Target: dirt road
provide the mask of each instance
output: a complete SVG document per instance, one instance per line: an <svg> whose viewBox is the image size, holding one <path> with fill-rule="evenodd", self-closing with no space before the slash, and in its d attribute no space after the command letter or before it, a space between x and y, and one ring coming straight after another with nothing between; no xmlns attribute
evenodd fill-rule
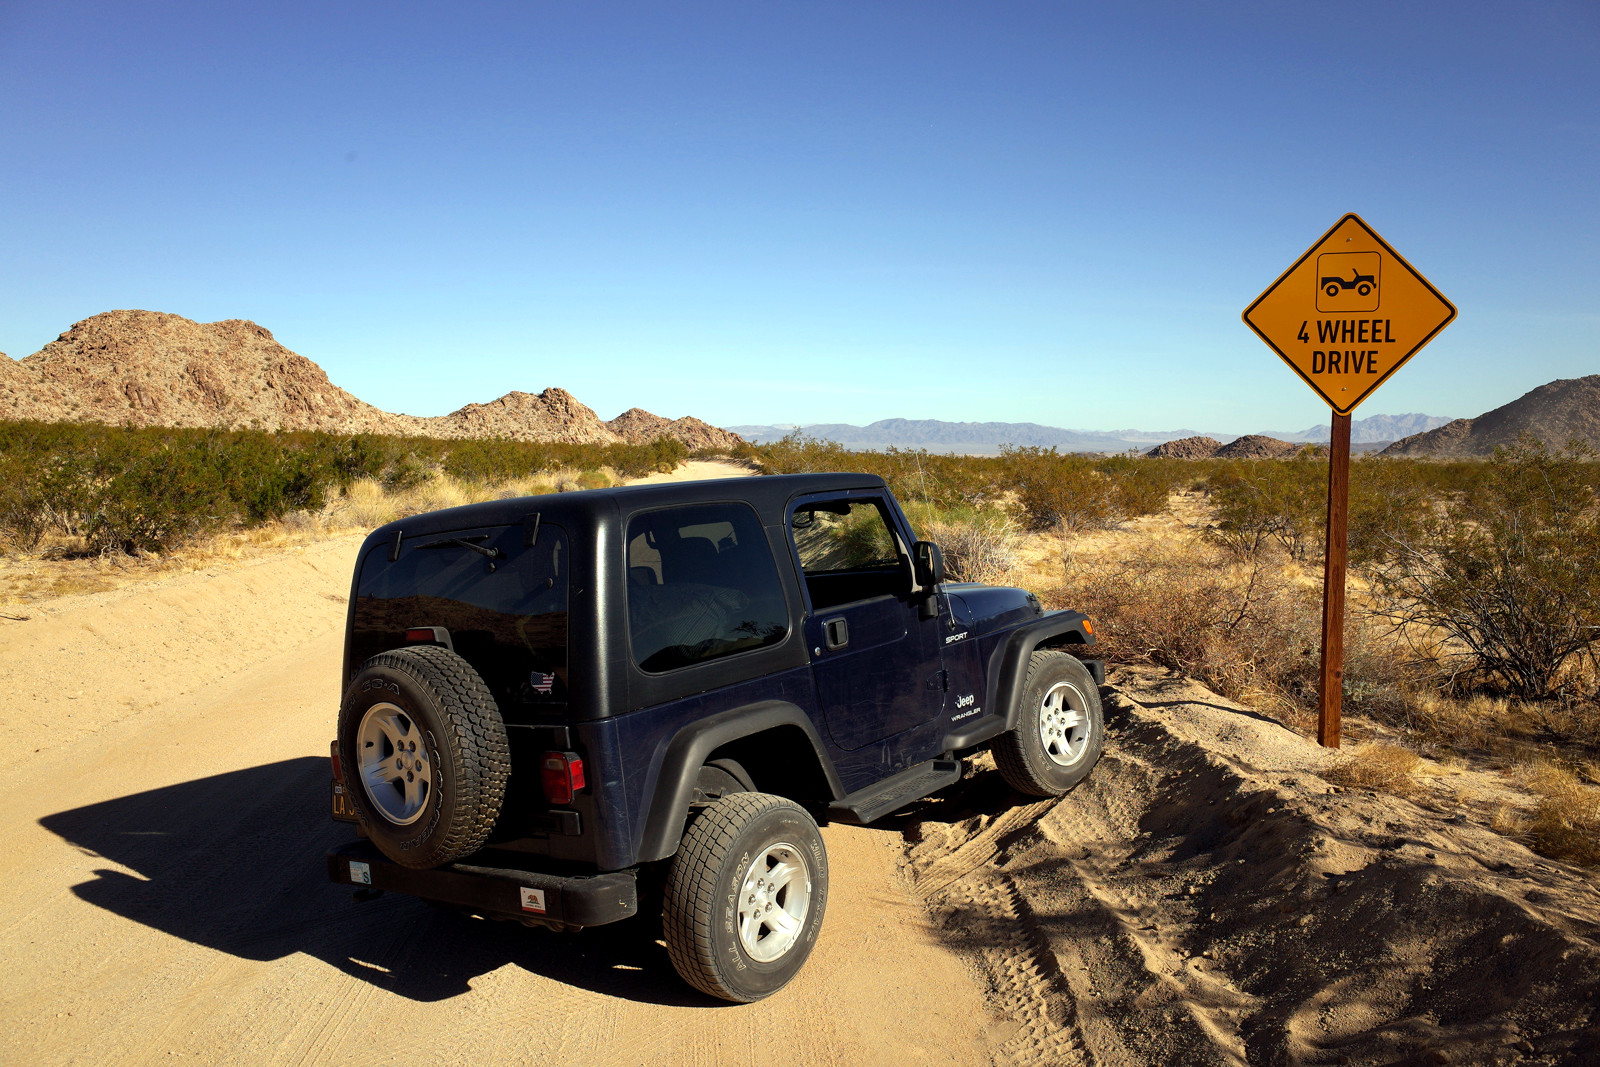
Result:
<svg viewBox="0 0 1600 1067"><path fill-rule="evenodd" d="M573 936L463 919L393 895L362 905L325 880L323 852L349 835L327 819L327 745L332 733L345 594L358 539L347 538L253 565L54 602L24 622L0 621L0 679L8 768L0 789L0 1063L453 1063L718 1064L988 1063L983 989L958 956L941 945L896 867L900 841L894 832L835 826L825 831L835 883L823 938L803 974L784 992L755 1006L721 1005L679 983L661 947L620 926Z"/></svg>

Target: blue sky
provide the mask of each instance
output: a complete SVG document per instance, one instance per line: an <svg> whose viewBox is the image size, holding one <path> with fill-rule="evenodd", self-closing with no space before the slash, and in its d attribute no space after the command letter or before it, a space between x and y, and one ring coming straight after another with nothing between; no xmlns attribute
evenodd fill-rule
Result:
<svg viewBox="0 0 1600 1067"><path fill-rule="evenodd" d="M567 388L608 419L631 406L729 424L922 418L1028 421L1078 428L1296 429L1327 420L1327 409L1239 320L1241 310L1345 211L1357 211L1460 308L1460 318L1355 412L1476 415L1551 379L1600 372L1600 16L1596 4L1194 4L940 3L96 4L0 1L0 349L20 359L91 313L129 307L258 321L356 395L389 410L435 415L515 389Z"/></svg>

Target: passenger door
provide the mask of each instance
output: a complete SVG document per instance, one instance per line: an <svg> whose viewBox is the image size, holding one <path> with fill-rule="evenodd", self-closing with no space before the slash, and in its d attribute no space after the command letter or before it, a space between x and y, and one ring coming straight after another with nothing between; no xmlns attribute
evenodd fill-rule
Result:
<svg viewBox="0 0 1600 1067"><path fill-rule="evenodd" d="M917 601L913 599L909 546L896 532L887 501L880 495L803 498L790 510L790 533L809 599L805 637L812 656L814 677L831 741L843 750L856 750L932 720L941 713L945 696L941 668L940 619L920 619Z"/></svg>

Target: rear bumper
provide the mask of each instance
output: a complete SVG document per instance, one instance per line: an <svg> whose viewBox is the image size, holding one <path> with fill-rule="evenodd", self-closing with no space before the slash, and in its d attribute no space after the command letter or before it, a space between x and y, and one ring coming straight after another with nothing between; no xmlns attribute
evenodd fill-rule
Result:
<svg viewBox="0 0 1600 1067"><path fill-rule="evenodd" d="M485 867L461 862L430 870L415 870L392 862L367 841L354 841L327 852L328 875L333 882L363 889L393 891L463 908L486 917L565 927L595 926L628 918L638 913L636 877L633 870L590 875L558 875L517 869Z"/></svg>

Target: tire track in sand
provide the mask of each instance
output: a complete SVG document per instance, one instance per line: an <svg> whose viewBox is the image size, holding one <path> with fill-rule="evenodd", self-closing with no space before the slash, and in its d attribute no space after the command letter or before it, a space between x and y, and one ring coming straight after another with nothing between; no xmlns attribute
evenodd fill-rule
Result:
<svg viewBox="0 0 1600 1067"><path fill-rule="evenodd" d="M922 841L908 850L916 892L936 916L948 941L974 958L990 984L993 1006L1015 1031L997 1045L998 1062L1016 1067L1050 1064L1129 1067L1158 1062L1243 1067L1244 1045L1230 1015L1252 1000L1172 947L1178 940L1134 894L1121 891L1108 876L1134 849L1113 818L1082 793L1032 803L979 777L946 804L970 803L991 816L963 811L947 825L931 819L907 828ZM1046 877L1054 888L1053 911L1041 915L1030 898L1030 887Z"/></svg>

